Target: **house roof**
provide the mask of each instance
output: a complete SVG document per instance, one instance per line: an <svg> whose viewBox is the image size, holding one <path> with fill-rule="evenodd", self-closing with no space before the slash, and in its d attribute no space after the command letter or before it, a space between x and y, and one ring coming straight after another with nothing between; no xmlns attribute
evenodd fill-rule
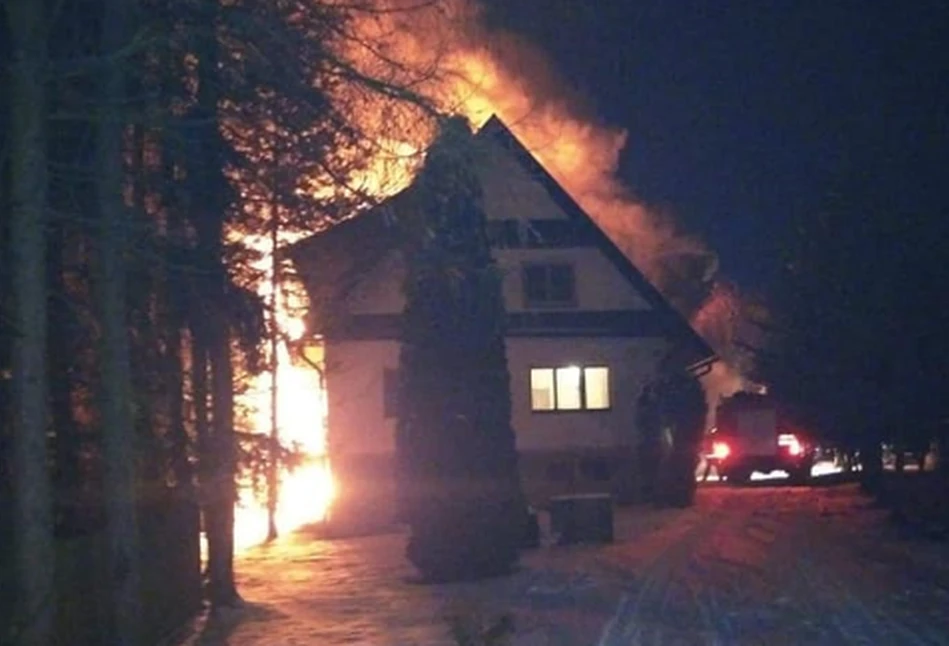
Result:
<svg viewBox="0 0 949 646"><path fill-rule="evenodd" d="M495 114L490 118L478 132L478 136L488 136L506 148L532 177L542 185L554 201L570 218L584 223L593 237L594 243L620 272L640 293L646 301L682 334L702 359L713 357L715 353L681 314L672 307L670 303L596 223L545 169Z"/></svg>
<svg viewBox="0 0 949 646"><path fill-rule="evenodd" d="M331 302L344 297L354 288L367 271L373 268L394 248L398 247L400 231L392 216L406 196L406 189L377 206L288 246L284 251L294 264L305 283L310 300L310 316L314 315L319 302Z"/></svg>
<svg viewBox="0 0 949 646"><path fill-rule="evenodd" d="M476 138L488 138L508 151L521 167L542 186L554 202L582 231L631 285L635 288L669 327L672 333L686 343L691 355L698 358L698 363L708 363L715 358L715 353L680 313L676 311L659 291L594 221L543 167L497 116L492 116L476 134ZM312 273L313 267L307 271L307 258L321 257L320 266L326 269L333 264L339 267L348 264L350 269L334 279L337 285L336 294L341 295L353 287L358 274L378 262L398 241L398 230L392 216L411 189L410 187L377 207L337 225L324 233L317 234L297 243L288 252L302 274Z"/></svg>

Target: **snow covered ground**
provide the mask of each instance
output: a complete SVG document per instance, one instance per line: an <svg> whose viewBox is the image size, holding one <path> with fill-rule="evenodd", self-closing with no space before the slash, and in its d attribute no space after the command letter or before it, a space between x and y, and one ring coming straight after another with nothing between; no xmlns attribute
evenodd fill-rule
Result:
<svg viewBox="0 0 949 646"><path fill-rule="evenodd" d="M456 612L492 618L509 612L517 629L511 643L517 646L689 644L949 644L949 550L946 545L906 538L851 485L807 487L761 486L736 488L712 484L700 488L697 507L685 510L630 509L617 512L615 545L545 548L524 554L521 571L511 577L465 585L425 586L413 581L414 573L403 557L404 537L398 534L328 541L301 532L270 546L249 551L238 560L239 584L248 606L212 626L199 626L184 644L335 646L345 644L420 646L449 644L446 617Z"/></svg>

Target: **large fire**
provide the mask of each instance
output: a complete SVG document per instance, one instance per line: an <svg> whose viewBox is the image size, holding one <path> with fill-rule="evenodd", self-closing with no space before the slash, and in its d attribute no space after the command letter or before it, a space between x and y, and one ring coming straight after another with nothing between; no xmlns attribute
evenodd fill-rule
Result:
<svg viewBox="0 0 949 646"><path fill-rule="evenodd" d="M584 100L565 85L540 50L511 33L485 28L480 7L474 1L458 0L376 0L338 5L353 12L357 33L339 44L340 54L365 74L409 87L432 100L442 110L466 115L476 127L496 113L560 183L671 300L705 330L716 328L709 319L729 312L714 295L717 265L714 254L695 238L682 233L671 218L642 204L616 176L620 154L627 142L627 131L605 126L587 110ZM302 442L315 461L307 467L283 475L277 526L284 532L322 517L332 496L333 483L325 463L325 400L316 371L295 363L284 348L279 362L279 412L281 437ZM434 131L422 112L364 92L343 95L358 126L379 144L377 157L364 174L363 191L377 195L389 195L406 184L417 161L415 151L424 149ZM238 541L242 546L259 542L267 532L266 513L263 506L251 504L238 510ZM727 364L718 364L704 382L709 393L718 396L740 388L740 378ZM269 428L269 376L263 376L251 396L259 412L254 428L260 433ZM688 291L710 294L711 305L698 309L695 297L678 299L683 281L692 283ZM285 310L279 314L285 332L303 333L300 316ZM261 285L261 295L269 296L269 284Z"/></svg>
<svg viewBox="0 0 949 646"><path fill-rule="evenodd" d="M628 141L628 131L604 125L589 108L586 99L567 85L540 49L513 33L486 26L482 8L473 0L442 0L420 3L415 0L375 0L374 5L387 10L362 15L358 10L360 33L347 53L370 71L379 69L375 53L381 51L400 64L394 80L405 79L445 110L465 115L476 127L496 113L527 148L666 296L728 361L717 363L703 382L711 403L745 386L732 357L733 332L721 332L736 325L733 309L722 303L739 304L742 297L719 281L717 257L700 240L681 231L672 217L642 203L617 176L620 155Z"/></svg>
<svg viewBox="0 0 949 646"><path fill-rule="evenodd" d="M302 312L305 305L303 295L290 284L283 284L275 302L276 325L283 338L277 345L276 365L277 375L277 419L278 435L282 445L296 448L301 453L301 463L293 468L282 468L279 473L277 506L275 516L275 524L280 534L323 519L333 498L335 489L326 455L326 404L325 393L319 372L300 358L292 356L288 345L301 339L305 331ZM249 479L241 483L239 503L235 511L235 549L240 550L265 542L268 531L268 514L265 498L255 491ZM255 377L244 397L244 402L253 413L250 426L255 433L268 434L271 429L271 373L264 373ZM270 302L272 295L272 248L267 248L270 242L246 236L243 243L264 253L255 268L261 273L256 290L265 302Z"/></svg>
<svg viewBox="0 0 949 646"><path fill-rule="evenodd" d="M444 110L463 114L477 127L496 113L558 181L660 288L669 288L680 277L682 264L697 263L707 269L698 279L710 282L716 264L715 255L696 239L680 232L671 218L644 205L616 175L620 154L629 139L627 131L603 125L588 109L584 98L568 87L538 48L509 32L485 28L480 7L473 1L448 0L420 3L415 0L375 0L388 11L355 14L359 19L360 37L352 40L347 54L370 72L384 73L387 78L409 82L416 90L431 98ZM398 62L400 75L382 72L376 53L382 51ZM402 119L409 124L407 138L431 135L431 129L411 127L411 119ZM372 132L376 110L368 112L365 130Z"/></svg>

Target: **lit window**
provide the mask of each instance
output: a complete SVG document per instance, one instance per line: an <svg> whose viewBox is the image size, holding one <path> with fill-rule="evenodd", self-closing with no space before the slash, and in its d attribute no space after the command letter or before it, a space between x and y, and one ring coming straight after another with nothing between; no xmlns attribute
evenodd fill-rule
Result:
<svg viewBox="0 0 949 646"><path fill-rule="evenodd" d="M541 411L554 410L555 406L554 385L554 369L544 368L546 369L535 369L531 370L531 402L532 410Z"/></svg>
<svg viewBox="0 0 949 646"><path fill-rule="evenodd" d="M544 307L570 307L576 305L575 280L573 268L570 264L559 263L555 264L526 264L523 268L523 281L525 300L526 305Z"/></svg>
<svg viewBox="0 0 949 646"><path fill-rule="evenodd" d="M609 371L607 367L597 366L599 367L586 367L584 370L585 396L586 408L593 410L604 410L610 408Z"/></svg>
<svg viewBox="0 0 949 646"><path fill-rule="evenodd" d="M560 368L556 369L556 379L557 383L556 396L557 409L562 410L578 410L582 408L581 384L581 377L582 373L580 368L575 366Z"/></svg>
<svg viewBox="0 0 949 646"><path fill-rule="evenodd" d="M536 411L567 411L590 410L608 410L611 404L609 380L609 368L604 366L583 366L572 365L555 368L532 368L530 372L531 390L531 410Z"/></svg>

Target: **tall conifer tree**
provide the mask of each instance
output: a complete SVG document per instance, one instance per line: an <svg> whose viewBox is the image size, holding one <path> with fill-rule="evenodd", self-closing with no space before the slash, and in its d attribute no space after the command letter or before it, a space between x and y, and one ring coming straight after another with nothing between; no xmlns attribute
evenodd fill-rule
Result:
<svg viewBox="0 0 949 646"><path fill-rule="evenodd" d="M463 579L504 573L517 561L524 509L517 466L504 335L504 312L500 276L492 258L487 235L480 183L475 173L476 142L465 120L446 119L414 186L411 210L406 219L406 304L400 365L401 407L397 435L403 509L412 531L407 556L427 579L439 581Z"/></svg>

